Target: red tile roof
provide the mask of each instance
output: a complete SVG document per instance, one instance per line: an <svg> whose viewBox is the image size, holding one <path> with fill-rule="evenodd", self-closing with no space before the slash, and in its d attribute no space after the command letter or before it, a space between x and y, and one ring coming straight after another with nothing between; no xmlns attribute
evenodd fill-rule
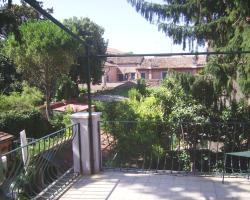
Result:
<svg viewBox="0 0 250 200"><path fill-rule="evenodd" d="M10 134L2 132L0 132L0 143L4 141L9 140L14 138L14 136Z"/></svg>
<svg viewBox="0 0 250 200"><path fill-rule="evenodd" d="M107 50L107 54L122 54L125 53L119 50L114 48L109 48L108 46Z"/></svg>
<svg viewBox="0 0 250 200"><path fill-rule="evenodd" d="M145 58L140 67L138 67L138 69L145 68L170 68L174 69L181 68L202 68L206 62L206 56L198 56L198 58L196 61L194 56L174 56L170 57L159 57L149 58Z"/></svg>
<svg viewBox="0 0 250 200"><path fill-rule="evenodd" d="M72 108L73 112L87 111L88 107L88 105L87 104L77 103L70 103L68 104L54 108L53 107L53 111L58 111L63 112L70 108L71 110ZM94 105L90 106L93 108L94 108Z"/></svg>
<svg viewBox="0 0 250 200"><path fill-rule="evenodd" d="M117 66L119 65L115 64L109 62L105 62L104 66L107 67L119 67Z"/></svg>
<svg viewBox="0 0 250 200"><path fill-rule="evenodd" d="M112 58L107 58L107 62L119 65L126 64L124 65L129 64L141 64L143 62L144 58L145 57L110 57Z"/></svg>

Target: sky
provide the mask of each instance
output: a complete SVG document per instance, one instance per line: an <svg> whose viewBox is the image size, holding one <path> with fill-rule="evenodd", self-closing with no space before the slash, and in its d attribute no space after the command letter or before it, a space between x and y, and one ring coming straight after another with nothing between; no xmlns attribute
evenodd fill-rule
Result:
<svg viewBox="0 0 250 200"><path fill-rule="evenodd" d="M142 53L165 53L182 52L182 46L177 45L173 45L172 40L166 36L163 32L159 32L156 25L151 24L138 13L135 10L131 5L127 3L127 0L75 0L71 1L67 0L43 0L44 4L44 8L49 8L53 7L54 11L53 16L57 19L61 21L64 19L69 18L74 16L79 17L88 17L94 22L103 27L105 31L104 36L105 40L108 40L108 46L125 52ZM163 2L163 0L150 0L154 2Z"/></svg>

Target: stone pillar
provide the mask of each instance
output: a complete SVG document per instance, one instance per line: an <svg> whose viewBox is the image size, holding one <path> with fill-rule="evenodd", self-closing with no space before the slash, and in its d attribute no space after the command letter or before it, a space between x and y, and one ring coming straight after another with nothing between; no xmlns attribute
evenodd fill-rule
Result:
<svg viewBox="0 0 250 200"><path fill-rule="evenodd" d="M93 173L98 173L101 169L101 151L100 134L98 129L101 113L99 112L93 112L92 114L93 132L93 145L90 145L89 135L88 128L88 123L89 113L87 112L79 112L71 115L71 120L73 125L74 124L79 123L79 125L74 132L77 133L74 138L72 146L73 150L73 152L74 172L78 172L84 175L88 175L91 174L91 166L90 162L91 158L90 151L90 146L94 147L93 148L93 151L94 169ZM80 128L80 130L77 129Z"/></svg>

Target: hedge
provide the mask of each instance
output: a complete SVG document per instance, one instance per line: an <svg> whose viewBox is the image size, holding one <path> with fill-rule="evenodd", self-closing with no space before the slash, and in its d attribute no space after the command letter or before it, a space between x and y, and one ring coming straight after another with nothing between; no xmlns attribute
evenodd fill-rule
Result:
<svg viewBox="0 0 250 200"><path fill-rule="evenodd" d="M49 133L51 129L51 127L49 123L42 115L38 110L34 108L35 109L23 110L11 110L7 112L4 112L0 113L0 131L4 132L9 133L17 137L19 137L19 132L25 129L28 138L38 138L43 136Z"/></svg>

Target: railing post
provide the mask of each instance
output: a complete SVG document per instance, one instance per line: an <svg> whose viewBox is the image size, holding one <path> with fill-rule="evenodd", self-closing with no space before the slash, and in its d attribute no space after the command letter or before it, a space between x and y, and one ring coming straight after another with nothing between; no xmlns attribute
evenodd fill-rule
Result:
<svg viewBox="0 0 250 200"><path fill-rule="evenodd" d="M0 186L3 181L4 179L4 165L2 161L2 155L0 150Z"/></svg>
<svg viewBox="0 0 250 200"><path fill-rule="evenodd" d="M80 113L75 113L71 115L71 120L73 124L79 123L78 130L78 132L80 128L80 134L78 134L74 137L73 142L73 155L74 167L74 171L80 173L84 175L90 175L88 174L98 173L101 169L100 170L101 163L100 148L101 150L100 143L100 138L98 128L98 124L100 120L101 113L97 112L94 112L90 115L92 116L93 128L92 132L93 144L91 144L89 128L88 127L89 113L85 112L78 112ZM95 169L91 170L91 166L93 164L94 168ZM92 150L89 148L93 148ZM90 163L93 162L92 164Z"/></svg>

